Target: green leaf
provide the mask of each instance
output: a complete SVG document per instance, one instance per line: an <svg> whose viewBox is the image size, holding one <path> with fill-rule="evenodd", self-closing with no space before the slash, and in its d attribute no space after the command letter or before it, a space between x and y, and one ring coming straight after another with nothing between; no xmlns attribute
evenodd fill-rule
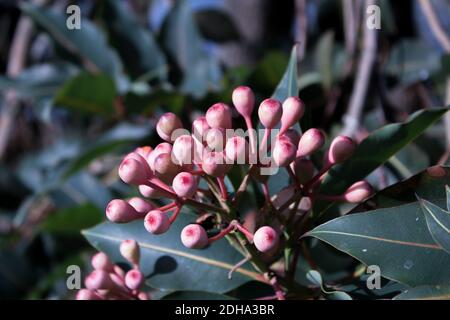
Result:
<svg viewBox="0 0 450 320"><path fill-rule="evenodd" d="M421 286L410 289L394 297L394 300L450 300L450 285L444 285L442 286Z"/></svg>
<svg viewBox="0 0 450 320"><path fill-rule="evenodd" d="M202 35L206 38L220 43L239 40L240 36L238 31L234 23L231 18L226 12L222 10L212 9L209 8L196 11L194 14L195 19L198 26Z"/></svg>
<svg viewBox="0 0 450 320"><path fill-rule="evenodd" d="M378 265L383 276L389 279L412 286L445 284L450 282L450 255L437 245L428 231L427 225L418 203L416 202L396 207L379 209L363 213L353 214L337 218L319 226L309 232L306 236L313 236L354 257L367 265Z"/></svg>
<svg viewBox="0 0 450 320"><path fill-rule="evenodd" d="M446 187L446 192L447 206L447 210L450 211L450 188L447 184Z"/></svg>
<svg viewBox="0 0 450 320"><path fill-rule="evenodd" d="M186 0L176 1L166 19L163 26L162 33L163 44L184 73L181 89L183 92L191 94L196 97L203 97L209 89L219 87L220 81L222 75L217 61L210 55L206 54L203 47L203 40L195 22L189 5Z"/></svg>
<svg viewBox="0 0 450 320"><path fill-rule="evenodd" d="M391 51L386 67L386 71L389 75L400 78L401 82L406 86L418 81L423 81L429 78L433 74L440 70L441 66L439 52L430 48L424 41L407 39L399 42Z"/></svg>
<svg viewBox="0 0 450 320"><path fill-rule="evenodd" d="M60 209L47 218L41 226L41 230L56 234L79 234L80 231L86 228L89 228L101 222L103 218L103 213L99 208L89 203L87 203L76 207Z"/></svg>
<svg viewBox="0 0 450 320"><path fill-rule="evenodd" d="M232 279L228 279L228 272L244 257L224 239L218 241L209 247L201 250L188 249L183 246L180 239L181 229L195 220L195 216L183 212L176 220L168 232L162 235L151 235L145 229L141 220L127 224L115 224L107 222L83 232L84 235L93 246L106 253L115 261L125 261L120 257L118 248L121 241L132 238L139 242L141 249L141 268L146 276L148 285L157 288L168 290L191 290L224 293L260 276L247 264L234 272Z"/></svg>
<svg viewBox="0 0 450 320"><path fill-rule="evenodd" d="M167 77L167 62L163 53L156 42L152 33L138 22L132 10L127 10L126 6L121 1L113 0L109 0L105 2L105 11L104 13L105 21L110 32L112 40L115 44L126 66L135 77L155 70L157 76L163 79Z"/></svg>
<svg viewBox="0 0 450 320"><path fill-rule="evenodd" d="M48 8L34 5L28 2L25 2L20 5L22 11L33 19L35 23L44 29L61 45L72 54L76 55L81 60L91 67L95 68L109 75L119 83L122 76L122 67L116 52L109 47L107 43L106 38L98 28L87 19L83 19L81 29L77 29L71 30L67 28L66 23L67 17Z"/></svg>
<svg viewBox="0 0 450 320"><path fill-rule="evenodd" d="M105 154L112 152L120 147L130 143L139 141L150 134L153 127L145 125L141 126L135 124L125 123L121 123L105 133L93 142L86 141L85 145L71 161L63 175L63 179L66 179L86 166L94 160Z"/></svg>
<svg viewBox="0 0 450 320"><path fill-rule="evenodd" d="M438 206L428 201L419 198L419 203L424 214L426 218L427 225L430 233L435 241L445 250L450 254L450 212L446 211L442 209Z"/></svg>
<svg viewBox="0 0 450 320"><path fill-rule="evenodd" d="M77 72L77 68L69 63L47 63L30 66L32 67L24 70L15 80L5 76L0 76L0 90L2 91L7 89L14 88L20 97L35 97L52 96L61 87L63 83Z"/></svg>
<svg viewBox="0 0 450 320"><path fill-rule="evenodd" d="M115 114L114 101L116 95L116 91L114 83L107 75L101 74L97 74L81 73L67 82L59 91L54 99L55 104L61 105L83 113L97 114L107 116L112 116Z"/></svg>
<svg viewBox="0 0 450 320"><path fill-rule="evenodd" d="M333 74L332 63L334 43L334 31L328 31L320 38L317 47L315 56L317 57L315 62L316 68L320 72L322 83L322 85L325 90L329 90L333 82Z"/></svg>
<svg viewBox="0 0 450 320"><path fill-rule="evenodd" d="M297 65L297 48L295 45L292 49L291 54L288 65L282 79L279 83L272 96L272 98L276 99L282 102L289 97L294 96L298 96L299 88L298 84Z"/></svg>
<svg viewBox="0 0 450 320"><path fill-rule="evenodd" d="M353 183L364 178L381 165L405 146L416 138L432 124L445 114L450 109L448 108L441 108L422 110L415 113L404 123L389 124L373 132L359 144L354 154L349 160L342 164L336 166L331 169L321 187L324 193L331 194L338 194L343 192Z"/></svg>
<svg viewBox="0 0 450 320"><path fill-rule="evenodd" d="M163 300L235 300L234 298L226 295L211 292L193 291L176 291L165 296L161 299Z"/></svg>
<svg viewBox="0 0 450 320"><path fill-rule="evenodd" d="M441 206L445 206L446 200L445 187L450 178L450 167L444 167L436 166L427 169L413 176L406 180L399 182L380 191L361 204L351 211L351 213L366 211L376 209L393 207L415 202L417 201L417 195Z"/></svg>
<svg viewBox="0 0 450 320"><path fill-rule="evenodd" d="M318 271L314 270L309 270L306 275L306 279L310 281L313 284L318 287L322 287L323 283L322 277L320 273Z"/></svg>

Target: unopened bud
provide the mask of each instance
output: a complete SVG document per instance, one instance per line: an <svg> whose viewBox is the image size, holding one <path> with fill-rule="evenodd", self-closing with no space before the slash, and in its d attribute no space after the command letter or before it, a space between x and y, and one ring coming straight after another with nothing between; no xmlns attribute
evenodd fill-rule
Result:
<svg viewBox="0 0 450 320"><path fill-rule="evenodd" d="M303 102L299 98L295 97L288 97L284 102L282 106L283 111L281 119L281 123L280 134L282 134L288 129L298 122L304 114L305 108Z"/></svg>
<svg viewBox="0 0 450 320"><path fill-rule="evenodd" d="M260 228L255 232L253 240L256 248L261 252L267 252L274 248L277 245L278 241L278 235L276 231L272 228L268 226L264 226Z"/></svg>
<svg viewBox="0 0 450 320"><path fill-rule="evenodd" d="M95 270L85 278L85 285L87 289L91 290L95 290L104 289L108 290L117 288L116 284L113 282L109 275L109 273L103 270Z"/></svg>
<svg viewBox="0 0 450 320"><path fill-rule="evenodd" d="M240 136L236 136L231 138L227 141L226 146L225 153L226 157L235 163L242 164L244 164L247 159L248 159L249 149L249 145L246 139Z"/></svg>
<svg viewBox="0 0 450 320"><path fill-rule="evenodd" d="M208 124L205 116L201 116L194 120L192 124L192 134L194 138L196 138L199 142L203 142L202 141L210 127Z"/></svg>
<svg viewBox="0 0 450 320"><path fill-rule="evenodd" d="M152 199L158 199L163 197L164 195L158 190L153 188L146 185L140 185L138 188L140 193L145 197Z"/></svg>
<svg viewBox="0 0 450 320"><path fill-rule="evenodd" d="M299 144L300 139L300 135L297 131L297 130L290 128L292 129L289 129L283 134L278 137L278 139L287 139L293 144L296 146Z"/></svg>
<svg viewBox="0 0 450 320"><path fill-rule="evenodd" d="M173 180L172 188L179 197L186 198L191 198L195 193L197 191L198 181L197 177L196 177L191 174L187 172L180 172Z"/></svg>
<svg viewBox="0 0 450 320"><path fill-rule="evenodd" d="M81 289L77 292L76 299L77 300L103 300L103 298L98 294L95 291L87 289Z"/></svg>
<svg viewBox="0 0 450 320"><path fill-rule="evenodd" d="M154 166L154 162L157 157L161 154L164 153L171 154L172 152L172 145L166 142L165 142L157 145L153 151L151 152L147 158L148 163L152 171L156 170L155 169Z"/></svg>
<svg viewBox="0 0 450 320"><path fill-rule="evenodd" d="M232 100L235 107L239 114L240 114L245 118L251 116L254 106L255 101L255 97L253 92L250 87L244 86L240 86L235 89L232 94Z"/></svg>
<svg viewBox="0 0 450 320"><path fill-rule="evenodd" d="M147 231L153 234L161 234L166 232L170 227L170 222L166 214L163 212L159 210L151 210L146 216L144 220L144 226Z"/></svg>
<svg viewBox="0 0 450 320"><path fill-rule="evenodd" d="M147 213L155 207L150 203L139 197L134 197L127 200L127 202L143 217L144 217L146 213Z"/></svg>
<svg viewBox="0 0 450 320"><path fill-rule="evenodd" d="M126 273L125 280L125 285L131 290L136 290L140 288L144 283L145 278L141 271L140 271L136 269L132 269Z"/></svg>
<svg viewBox="0 0 450 320"><path fill-rule="evenodd" d="M159 119L157 123L156 128L158 134L162 139L166 141L171 142L173 141L174 137L172 137L172 133L177 129L183 128L181 120L173 113L169 112L164 114L159 118Z"/></svg>
<svg viewBox="0 0 450 320"><path fill-rule="evenodd" d="M373 189L370 184L366 181L360 181L353 184L353 185L348 188L344 195L344 198L347 202L352 203L359 203L366 199L367 198L373 193Z"/></svg>
<svg viewBox="0 0 450 320"><path fill-rule="evenodd" d="M135 153L133 153L126 156L120 165L118 171L120 177L125 183L135 185L144 184L149 178L151 174L150 169L147 162L139 155Z"/></svg>
<svg viewBox="0 0 450 320"><path fill-rule="evenodd" d="M231 165L226 163L226 160L222 152L205 152L203 155L202 164L202 168L205 173L214 177L220 177L224 175L231 169Z"/></svg>
<svg viewBox="0 0 450 320"><path fill-rule="evenodd" d="M208 238L207 234L205 230L201 225L197 224L190 224L183 228L181 235L181 240L184 246L194 249L200 249L205 247L208 243Z"/></svg>
<svg viewBox="0 0 450 320"><path fill-rule="evenodd" d="M207 131L206 138L206 143L209 148L209 150L214 151L223 151L226 143L226 134L225 129L221 128L212 128Z"/></svg>
<svg viewBox="0 0 450 320"><path fill-rule="evenodd" d="M338 164L343 162L350 158L353 154L356 148L355 142L350 138L346 136L337 136L332 142L328 152L328 162L331 164Z"/></svg>
<svg viewBox="0 0 450 320"><path fill-rule="evenodd" d="M276 139L272 155L274 160L275 164L280 167L285 167L289 165L292 161L294 161L296 155L297 149L295 145L286 139Z"/></svg>
<svg viewBox="0 0 450 320"><path fill-rule="evenodd" d="M325 142L325 137L322 131L314 128L313 128L306 131L302 136L298 144L297 157L305 157L310 155L321 149Z"/></svg>
<svg viewBox="0 0 450 320"><path fill-rule="evenodd" d="M191 164L193 163L195 147L193 138L189 135L182 135L176 139L173 145L172 154L173 158L171 159L179 165L187 164Z"/></svg>
<svg viewBox="0 0 450 320"><path fill-rule="evenodd" d="M155 158L154 163L154 172L156 177L157 177L165 183L171 184L173 179L180 171L181 167L174 163L171 154L163 153Z"/></svg>
<svg viewBox="0 0 450 320"><path fill-rule="evenodd" d="M116 223L126 223L140 218L140 214L127 202L121 199L116 199L111 201L110 201L106 208L106 215L109 220Z"/></svg>
<svg viewBox="0 0 450 320"><path fill-rule="evenodd" d="M229 106L223 103L216 103L208 109L206 114L206 118L208 125L212 128L221 128L228 129L232 127L232 119L231 110Z"/></svg>
<svg viewBox="0 0 450 320"><path fill-rule="evenodd" d="M106 254L102 252L100 252L96 254L91 258L91 263L92 267L96 270L103 270L109 272L113 271L114 265Z"/></svg>
<svg viewBox="0 0 450 320"><path fill-rule="evenodd" d="M119 249L121 254L126 260L135 265L139 264L140 256L140 250L139 245L134 239L123 240L122 242Z"/></svg>
<svg viewBox="0 0 450 320"><path fill-rule="evenodd" d="M265 128L270 129L274 128L279 122L282 116L282 107L280 102L274 99L269 98L263 101L260 105L258 111L258 115L261 122Z"/></svg>

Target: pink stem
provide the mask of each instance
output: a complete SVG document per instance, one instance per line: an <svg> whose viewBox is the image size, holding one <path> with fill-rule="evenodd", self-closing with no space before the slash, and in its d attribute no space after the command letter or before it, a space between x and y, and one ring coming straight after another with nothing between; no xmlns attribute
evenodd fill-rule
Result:
<svg viewBox="0 0 450 320"><path fill-rule="evenodd" d="M253 238L255 236L248 230L240 224L236 222L235 224L236 228L244 234L250 242L253 242Z"/></svg>
<svg viewBox="0 0 450 320"><path fill-rule="evenodd" d="M265 150L266 145L271 133L271 129L269 128L265 128L265 130L263 138L260 145L259 151L260 153Z"/></svg>
<svg viewBox="0 0 450 320"><path fill-rule="evenodd" d="M218 177L217 179L220 189L222 198L225 200L229 199L228 198L227 188L226 188L224 180L224 176L220 176L222 177Z"/></svg>
<svg viewBox="0 0 450 320"><path fill-rule="evenodd" d="M317 183L321 181L322 177L332 168L334 164L328 163L309 181L309 182L305 184L304 190L308 190L316 186Z"/></svg>
<svg viewBox="0 0 450 320"><path fill-rule="evenodd" d="M225 229L221 230L218 234L214 236L209 238L208 241L210 245L211 243L221 239L232 231L234 230L235 226L233 223L230 223Z"/></svg>
<svg viewBox="0 0 450 320"><path fill-rule="evenodd" d="M290 166L289 165L285 167L286 170L291 178L294 182L297 187L299 188L300 186L300 184L297 178L297 177Z"/></svg>
<svg viewBox="0 0 450 320"><path fill-rule="evenodd" d="M171 217L169 219L170 224L172 224L174 222L181 211L182 205L178 205L175 210Z"/></svg>
<svg viewBox="0 0 450 320"><path fill-rule="evenodd" d="M157 209L163 212L167 211L177 206L177 202L175 201L174 201L171 203L166 205L159 208Z"/></svg>
<svg viewBox="0 0 450 320"><path fill-rule="evenodd" d="M270 196L270 192L268 187L267 182L263 182L265 183L261 183L262 190L266 201L269 205L273 207L272 201Z"/></svg>

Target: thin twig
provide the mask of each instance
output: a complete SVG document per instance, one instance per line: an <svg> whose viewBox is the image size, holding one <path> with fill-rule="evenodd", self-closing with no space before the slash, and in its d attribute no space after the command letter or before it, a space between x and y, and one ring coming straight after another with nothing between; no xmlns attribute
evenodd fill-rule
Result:
<svg viewBox="0 0 450 320"><path fill-rule="evenodd" d="M343 135L353 136L353 135L358 127L362 113L374 62L376 57L377 47L377 29L371 30L365 25L366 21L362 18L363 38L363 50L361 58L359 62L354 88L350 100L348 109L343 119L344 122ZM366 7L372 5L376 4L377 0L365 0Z"/></svg>

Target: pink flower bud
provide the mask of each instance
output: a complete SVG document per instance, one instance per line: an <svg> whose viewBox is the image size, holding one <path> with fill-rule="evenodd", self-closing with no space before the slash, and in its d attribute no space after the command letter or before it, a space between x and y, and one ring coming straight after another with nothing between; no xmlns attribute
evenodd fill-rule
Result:
<svg viewBox="0 0 450 320"><path fill-rule="evenodd" d="M200 143L203 140L207 132L210 128L208 124L205 116L201 116L194 120L192 124L192 134L194 138L196 138Z"/></svg>
<svg viewBox="0 0 450 320"><path fill-rule="evenodd" d="M103 270L94 270L92 273L87 276L85 280L85 284L86 288L90 290L109 289L114 289L118 286L114 283L107 272Z"/></svg>
<svg viewBox="0 0 450 320"><path fill-rule="evenodd" d="M206 118L208 125L212 128L222 128L227 129L232 127L232 119L231 110L227 104L221 103L216 103L208 109L206 114Z"/></svg>
<svg viewBox="0 0 450 320"><path fill-rule="evenodd" d="M160 154L165 153L171 154L172 152L172 145L166 142L165 142L157 145L153 151L148 155L147 160L148 163L152 171L154 171L154 161Z"/></svg>
<svg viewBox="0 0 450 320"><path fill-rule="evenodd" d="M256 247L260 252L267 252L274 248L277 245L278 241L278 235L276 231L272 228L268 226L264 226L260 228L255 232L253 240Z"/></svg>
<svg viewBox="0 0 450 320"><path fill-rule="evenodd" d="M269 98L263 101L260 105L258 111L258 115L261 122L265 128L271 129L275 127L279 122L282 116L282 107L280 102L274 99Z"/></svg>
<svg viewBox="0 0 450 320"><path fill-rule="evenodd" d="M194 159L194 153L195 147L193 138L189 135L182 135L176 139L173 145L172 154L173 161L179 165L188 164L192 164Z"/></svg>
<svg viewBox="0 0 450 320"><path fill-rule="evenodd" d="M91 258L91 263L92 267L96 270L103 270L109 272L113 271L114 265L106 254L102 252L100 252L96 254Z"/></svg>
<svg viewBox="0 0 450 320"><path fill-rule="evenodd" d="M275 163L277 166L282 167L288 166L295 158L297 150L296 146L286 139L276 139L272 155Z"/></svg>
<svg viewBox="0 0 450 320"><path fill-rule="evenodd" d="M136 269L132 269L126 273L125 280L125 284L128 288L132 290L136 290L140 288L144 283L145 278L141 271L140 271Z"/></svg>
<svg viewBox="0 0 450 320"><path fill-rule="evenodd" d="M140 249L139 244L133 239L123 240L122 242L119 249L121 254L125 259L131 263L136 265L139 264L140 256Z"/></svg>
<svg viewBox="0 0 450 320"><path fill-rule="evenodd" d="M245 163L248 158L249 150L249 145L246 139L240 136L236 136L229 139L226 144L225 154L227 158L236 163L241 164L245 164Z"/></svg>
<svg viewBox="0 0 450 320"><path fill-rule="evenodd" d="M128 184L137 185L146 183L150 176L150 169L147 163L144 159L137 154L133 153L132 155L126 156L120 165L118 171L120 177L124 182Z"/></svg>
<svg viewBox="0 0 450 320"><path fill-rule="evenodd" d="M280 134L282 134L300 120L303 115L305 110L303 102L299 98L295 97L288 97L284 102L282 106L283 111L281 119L281 123Z"/></svg>
<svg viewBox="0 0 450 320"><path fill-rule="evenodd" d="M77 292L76 299L77 300L103 300L103 298L98 294L95 291L87 289L81 289Z"/></svg>
<svg viewBox="0 0 450 320"><path fill-rule="evenodd" d="M313 178L314 174L314 166L312 162L312 161L302 158L298 158L293 162L291 163L291 167L296 176L298 181L300 184L304 184L308 182Z"/></svg>
<svg viewBox="0 0 450 320"><path fill-rule="evenodd" d="M139 197L134 197L132 198L127 200L127 201L136 211L139 214L143 217L146 214L155 207L150 203Z"/></svg>
<svg viewBox="0 0 450 320"><path fill-rule="evenodd" d="M106 215L109 220L116 223L126 223L140 218L139 214L130 204L125 201L121 199L117 199L110 201L106 208Z"/></svg>
<svg viewBox="0 0 450 320"><path fill-rule="evenodd" d="M144 220L144 226L148 232L152 233L153 234L160 234L164 233L168 230L170 226L170 222L166 214L163 212L159 210L151 210L146 216Z"/></svg>
<svg viewBox="0 0 450 320"><path fill-rule="evenodd" d="M159 119L157 123L156 128L158 135L164 140L170 142L172 142L174 137L172 137L172 133L177 129L183 128L181 120L173 113L169 112L164 114L159 118Z"/></svg>
<svg viewBox="0 0 450 320"><path fill-rule="evenodd" d="M202 168L205 173L214 177L220 177L224 175L231 169L231 165L226 163L226 160L222 152L205 152L203 155L202 164Z"/></svg>
<svg viewBox="0 0 450 320"><path fill-rule="evenodd" d="M146 146L142 147L138 147L134 152L141 156L143 159L147 159L148 155L149 156L153 149L149 146Z"/></svg>
<svg viewBox="0 0 450 320"><path fill-rule="evenodd" d="M239 114L240 114L244 117L250 117L254 108L255 98L253 91L249 87L245 86L241 86L233 90L232 96L232 100L235 107Z"/></svg>
<svg viewBox="0 0 450 320"><path fill-rule="evenodd" d="M310 155L319 150L324 145L325 141L325 137L322 131L317 129L313 128L306 131L302 136L298 144L297 157L305 157Z"/></svg>
<svg viewBox="0 0 450 320"><path fill-rule="evenodd" d="M178 196L184 198L191 198L195 193L197 191L198 181L197 177L196 177L191 174L187 172L181 172L174 178L172 186L173 189Z"/></svg>
<svg viewBox="0 0 450 320"><path fill-rule="evenodd" d="M343 162L350 158L353 154L356 148L355 142L350 138L346 136L337 136L332 142L328 152L328 162L331 164L338 164Z"/></svg>
<svg viewBox="0 0 450 320"><path fill-rule="evenodd" d="M138 188L140 193L145 197L152 199L158 199L163 197L163 195L161 192L146 185L140 185Z"/></svg>
<svg viewBox="0 0 450 320"><path fill-rule="evenodd" d="M209 148L209 150L214 151L223 151L226 143L226 134L225 129L221 128L212 128L207 131L206 136L206 143Z"/></svg>
<svg viewBox="0 0 450 320"><path fill-rule="evenodd" d="M154 166L154 172L156 177L157 177L165 183L171 184L173 179L180 171L181 167L174 163L171 154L166 153L162 153L155 158L153 166Z"/></svg>
<svg viewBox="0 0 450 320"><path fill-rule="evenodd" d="M118 277L123 279L125 276L125 272L120 266L116 265L114 265L113 272L114 273L118 276Z"/></svg>
<svg viewBox="0 0 450 320"><path fill-rule="evenodd" d="M205 230L201 225L197 224L190 224L183 228L181 235L181 240L184 246L194 249L199 249L203 248L208 245L208 238L207 234Z"/></svg>
<svg viewBox="0 0 450 320"><path fill-rule="evenodd" d="M300 134L294 129L288 129L285 133L279 136L278 139L288 139L290 142L296 146L299 144L300 138Z"/></svg>
<svg viewBox="0 0 450 320"><path fill-rule="evenodd" d="M353 184L353 185L348 188L344 195L345 200L350 203L359 203L366 199L367 198L373 193L373 189L370 184L366 181L360 181Z"/></svg>
<svg viewBox="0 0 450 320"><path fill-rule="evenodd" d="M148 294L145 292L139 292L138 295L138 299L141 300L150 300L150 298L149 294Z"/></svg>

